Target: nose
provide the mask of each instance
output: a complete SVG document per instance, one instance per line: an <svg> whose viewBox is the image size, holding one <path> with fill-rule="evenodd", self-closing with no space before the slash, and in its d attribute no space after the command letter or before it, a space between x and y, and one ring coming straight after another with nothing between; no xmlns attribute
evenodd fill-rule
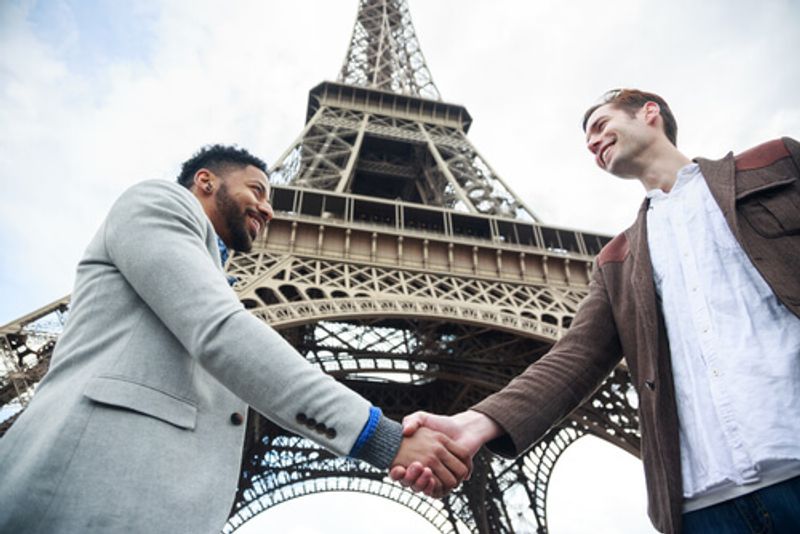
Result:
<svg viewBox="0 0 800 534"><path fill-rule="evenodd" d="M272 207L269 201L265 199L258 205L258 209L264 218L267 223L274 218L274 212Z"/></svg>
<svg viewBox="0 0 800 534"><path fill-rule="evenodd" d="M587 148L592 154L596 154L600 147L601 143L599 136L592 134L587 140Z"/></svg>

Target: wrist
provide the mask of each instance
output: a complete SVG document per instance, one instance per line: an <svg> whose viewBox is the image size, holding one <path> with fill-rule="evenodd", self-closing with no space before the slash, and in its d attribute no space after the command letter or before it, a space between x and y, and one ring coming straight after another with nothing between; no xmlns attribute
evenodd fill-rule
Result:
<svg viewBox="0 0 800 534"><path fill-rule="evenodd" d="M387 469L397 454L402 438L402 425L384 416L379 408L371 407L370 416L356 443L348 456L365 461L381 469Z"/></svg>
<svg viewBox="0 0 800 534"><path fill-rule="evenodd" d="M485 414L472 410L468 410L454 416L457 420L462 429L462 433L472 441L476 442L476 449L491 440L504 434L505 432L499 424Z"/></svg>

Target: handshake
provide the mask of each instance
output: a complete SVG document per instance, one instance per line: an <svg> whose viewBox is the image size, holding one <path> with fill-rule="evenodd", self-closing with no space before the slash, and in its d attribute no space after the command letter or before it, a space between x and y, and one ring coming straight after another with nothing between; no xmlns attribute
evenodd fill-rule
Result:
<svg viewBox="0 0 800 534"><path fill-rule="evenodd" d="M494 420L479 412L469 410L452 416L442 416L420 411L403 418L403 439L390 471L390 477L404 486L438 499L448 493L471 475L473 457L483 444L503 434L503 430Z"/></svg>

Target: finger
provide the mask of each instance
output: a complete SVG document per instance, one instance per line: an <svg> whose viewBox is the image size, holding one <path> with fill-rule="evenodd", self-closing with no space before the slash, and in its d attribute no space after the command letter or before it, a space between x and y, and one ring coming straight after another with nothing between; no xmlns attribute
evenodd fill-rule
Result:
<svg viewBox="0 0 800 534"><path fill-rule="evenodd" d="M459 448L456 444L445 438L444 440L443 438L444 448L440 450L439 459L446 468L458 481L449 488L454 487L463 480L470 473L470 468L467 464L467 461L463 460L460 456L456 456L453 452L453 448ZM468 454L465 458L469 459ZM439 478L444 482L444 479Z"/></svg>
<svg viewBox="0 0 800 534"><path fill-rule="evenodd" d="M437 496L441 491L441 487L436 478L432 476L427 486L423 492L426 495L431 497L438 498Z"/></svg>
<svg viewBox="0 0 800 534"><path fill-rule="evenodd" d="M422 412L418 411L411 414L404 416L402 421L403 425L409 424L418 419L419 419L419 417Z"/></svg>
<svg viewBox="0 0 800 534"><path fill-rule="evenodd" d="M440 499L448 493L448 492L444 486L440 481L436 480L436 484L433 491L431 496L436 499Z"/></svg>
<svg viewBox="0 0 800 534"><path fill-rule="evenodd" d="M470 480L473 469L473 457L471 456L466 459L465 464L467 468L467 473L465 477L464 476L464 480Z"/></svg>
<svg viewBox="0 0 800 534"><path fill-rule="evenodd" d="M433 472L434 476L439 479L444 488L445 491L448 491L457 485L460 479L457 479L452 470L446 466L442 459L442 457L451 457L455 462L463 467L463 464L443 447L441 447L441 452L437 453L435 457L430 462L429 466Z"/></svg>
<svg viewBox="0 0 800 534"><path fill-rule="evenodd" d="M403 436L408 437L414 434L424 423L423 412L416 412L403 418Z"/></svg>
<svg viewBox="0 0 800 534"><path fill-rule="evenodd" d="M424 468L421 475L417 479L412 486L413 490L417 492L423 492L428 486L433 478L432 471L428 468Z"/></svg>
<svg viewBox="0 0 800 534"><path fill-rule="evenodd" d="M404 422L403 425L403 429L402 433L403 437L409 437L413 435L420 427L421 423L415 420L408 423Z"/></svg>
<svg viewBox="0 0 800 534"><path fill-rule="evenodd" d="M473 456L468 449L462 446L455 441L445 437L443 442L447 450L457 458L463 465L467 469L464 473L452 471L458 476L459 480L468 479L472 472L473 468ZM458 468L457 464L452 464L448 463L448 466L453 466L454 468Z"/></svg>
<svg viewBox="0 0 800 534"><path fill-rule="evenodd" d="M419 462L412 462L406 469L405 475L400 482L403 486L407 487L412 485L423 472L425 467Z"/></svg>
<svg viewBox="0 0 800 534"><path fill-rule="evenodd" d="M390 476L393 480L398 481L404 478L406 471L406 467L399 465L393 467L390 471Z"/></svg>
<svg viewBox="0 0 800 534"><path fill-rule="evenodd" d="M465 464L471 466L472 462L472 453L468 449L451 438L446 434L442 434L442 442L448 450Z"/></svg>

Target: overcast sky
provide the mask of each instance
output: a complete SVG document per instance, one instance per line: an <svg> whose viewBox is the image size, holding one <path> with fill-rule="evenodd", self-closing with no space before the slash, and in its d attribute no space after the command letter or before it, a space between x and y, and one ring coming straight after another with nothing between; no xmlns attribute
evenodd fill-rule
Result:
<svg viewBox="0 0 800 534"><path fill-rule="evenodd" d="M114 199L128 186L147 178L174 179L180 164L204 143L239 143L272 163L303 128L308 90L321 81L335 79L348 45L357 7L357 0L273 1L164 1L118 2L112 0L46 1L3 0L0 9L0 325L71 292L75 264ZM800 48L800 3L790 0L643 0L639 1L549 0L410 0L411 13L427 64L444 100L466 106L474 118L470 139L489 163L546 223L614 234L632 222L643 193L641 185L612 178L596 169L584 146L580 123L584 109L608 88L631 86L659 92L670 104L679 122L679 147L689 156L719 157L783 135L800 136L800 66L791 54ZM643 532L632 526L610 532Z"/></svg>

